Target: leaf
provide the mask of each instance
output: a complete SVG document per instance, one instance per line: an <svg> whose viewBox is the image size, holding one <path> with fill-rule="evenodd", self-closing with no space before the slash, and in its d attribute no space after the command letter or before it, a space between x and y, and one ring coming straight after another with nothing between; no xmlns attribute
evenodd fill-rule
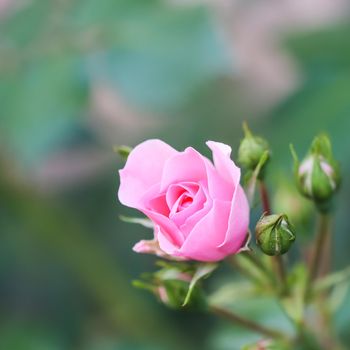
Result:
<svg viewBox="0 0 350 350"><path fill-rule="evenodd" d="M119 217L121 221L128 223L139 224L147 228L153 229L154 227L154 226L151 220L145 218L131 217L120 215Z"/></svg>
<svg viewBox="0 0 350 350"><path fill-rule="evenodd" d="M348 267L344 269L343 270L332 273L323 278L318 280L315 284L314 288L316 292L321 292L329 288L331 288L338 285L348 281L350 280L350 267Z"/></svg>
<svg viewBox="0 0 350 350"><path fill-rule="evenodd" d="M204 263L199 265L194 274L190 283L188 291L182 306L186 306L189 302L193 291L196 285L200 280L209 276L218 266L218 264L212 263Z"/></svg>
<svg viewBox="0 0 350 350"><path fill-rule="evenodd" d="M350 290L350 282L344 283L335 286L330 295L329 300L329 306L333 313L340 309L340 308L345 301L349 290Z"/></svg>
<svg viewBox="0 0 350 350"><path fill-rule="evenodd" d="M342 301L340 306L334 316L334 322L336 327L338 331L342 334L350 341L349 331L350 315L349 311L350 307L350 284L348 284L347 287L347 291L345 297L343 297L343 301Z"/></svg>

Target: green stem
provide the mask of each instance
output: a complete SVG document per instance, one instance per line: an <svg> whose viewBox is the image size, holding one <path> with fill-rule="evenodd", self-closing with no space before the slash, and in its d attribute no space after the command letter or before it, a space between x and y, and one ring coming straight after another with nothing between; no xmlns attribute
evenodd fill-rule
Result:
<svg viewBox="0 0 350 350"><path fill-rule="evenodd" d="M271 288L276 285L276 281L275 277L271 272L259 258L252 252L243 252L239 254L231 257L229 260L233 265L235 269L252 280L256 283L267 288Z"/></svg>
<svg viewBox="0 0 350 350"><path fill-rule="evenodd" d="M265 336L269 338L278 339L282 340L282 339L286 340L287 336L283 333L279 331L274 330L261 325L249 319L247 319L228 310L218 306L210 305L209 309L212 313L229 321L233 323L238 324L245 328Z"/></svg>
<svg viewBox="0 0 350 350"><path fill-rule="evenodd" d="M271 214L271 209L268 192L265 184L263 180L260 180L259 182L260 194L263 210L264 214L265 212L267 216Z"/></svg>
<svg viewBox="0 0 350 350"><path fill-rule="evenodd" d="M314 249L310 265L310 282L312 282L318 275L320 271L321 262L324 251L329 257L330 245L330 215L326 214L320 214L319 219L319 228L318 233L316 238L315 249Z"/></svg>
<svg viewBox="0 0 350 350"><path fill-rule="evenodd" d="M261 271L264 276L269 280L274 283L276 281L273 275L266 267L262 261L252 252L244 252L240 255L250 261L259 271Z"/></svg>
<svg viewBox="0 0 350 350"><path fill-rule="evenodd" d="M274 256L274 263L277 274L282 286L283 292L285 292L286 282L286 273L284 264L282 256L278 255L280 256Z"/></svg>

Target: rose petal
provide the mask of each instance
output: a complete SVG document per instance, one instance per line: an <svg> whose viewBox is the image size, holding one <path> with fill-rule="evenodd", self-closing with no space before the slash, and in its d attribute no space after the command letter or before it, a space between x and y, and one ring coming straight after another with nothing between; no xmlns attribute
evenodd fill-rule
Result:
<svg viewBox="0 0 350 350"><path fill-rule="evenodd" d="M215 167L220 175L227 181L234 184L235 188L238 183L239 183L240 179L240 168L237 167L230 157L231 153L231 147L225 144L217 142L211 141L207 141L206 143L208 147L212 150L213 154L213 158Z"/></svg>
<svg viewBox="0 0 350 350"><path fill-rule="evenodd" d="M216 261L224 258L226 254L222 251L216 248L224 241L228 225L228 219L231 207L229 202L214 200L213 206L206 216L205 216L196 224L180 249L181 256L191 259L201 261Z"/></svg>
<svg viewBox="0 0 350 350"><path fill-rule="evenodd" d="M233 186L231 180L230 182L226 181L210 162L207 162L211 164L206 164L207 169L208 187L208 192L211 197L215 199L226 201L231 201L234 191L235 187Z"/></svg>
<svg viewBox="0 0 350 350"><path fill-rule="evenodd" d="M190 147L187 147L184 152L180 152L176 155L167 160L165 164L161 182L161 190L163 191L167 189L171 184L175 184L181 182L207 182L206 168L204 162L204 157L200 155L197 151Z"/></svg>
<svg viewBox="0 0 350 350"><path fill-rule="evenodd" d="M180 229L185 238L189 235L196 224L209 212L213 205L213 201L211 197L208 196L207 188L202 187L203 192L206 200L205 201L202 208L191 215L188 216L185 221L180 227Z"/></svg>
<svg viewBox="0 0 350 350"><path fill-rule="evenodd" d="M179 256L179 247L175 245L174 244L169 238L161 229L159 226L156 226L155 232L155 236L159 243L160 249L162 250L169 255L174 256Z"/></svg>
<svg viewBox="0 0 350 350"><path fill-rule="evenodd" d="M153 240L142 240L135 244L133 248L134 251L138 253L153 254L154 254L160 257L165 257L166 253L160 249L159 244L159 242L155 239L151 239Z"/></svg>
<svg viewBox="0 0 350 350"><path fill-rule="evenodd" d="M205 193L202 188L200 188L193 199L192 203L187 207L182 209L182 210L175 213L171 216L171 218L181 230L184 233L182 229L182 225L186 222L186 220L195 214L199 212L200 212L207 200Z"/></svg>
<svg viewBox="0 0 350 350"><path fill-rule="evenodd" d="M228 254L232 254L238 252L244 243L248 234L249 226L249 204L246 196L242 187L238 185L235 195L232 201L230 214L228 222L228 228L224 242L220 246L221 249Z"/></svg>
<svg viewBox="0 0 350 350"><path fill-rule="evenodd" d="M195 197L196 193L197 193L199 188L199 184L192 182L185 182L183 183L170 185L166 193L166 201L168 206L170 210L171 211L175 204L179 199L179 197L185 193L192 197Z"/></svg>
<svg viewBox="0 0 350 350"><path fill-rule="evenodd" d="M160 182L165 163L172 157L179 153L167 144L160 140L154 139L152 140L148 140L140 144L133 149L128 158L124 168L119 171L120 177L120 185L118 193L119 200L123 204L130 207L137 207L140 199L149 188L155 184Z"/></svg>
<svg viewBox="0 0 350 350"><path fill-rule="evenodd" d="M154 207L155 204L154 199L163 200L165 204L162 205L166 207L165 194L162 198L159 192L160 184L156 184L149 189L143 196L139 201L137 209L141 211L156 224L161 226L164 230L167 235L174 245L180 247L184 241L184 237L182 233L178 228L174 222L169 219L168 215L164 215L162 212L158 212L156 207ZM167 214L170 209L167 208ZM161 204L155 203L159 206Z"/></svg>
<svg viewBox="0 0 350 350"><path fill-rule="evenodd" d="M234 186L234 192L231 201L231 207L228 224L228 229L224 241L218 246L228 253L233 253L240 248L240 246L244 241L248 231L249 221L249 205L245 193L239 184L240 178L240 170L230 158L231 148L225 144L209 141L206 143L213 153L214 163L219 173Z"/></svg>

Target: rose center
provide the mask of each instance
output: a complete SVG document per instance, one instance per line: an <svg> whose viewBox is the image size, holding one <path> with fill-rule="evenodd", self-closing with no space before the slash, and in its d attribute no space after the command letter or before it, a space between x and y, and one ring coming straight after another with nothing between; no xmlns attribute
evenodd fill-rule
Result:
<svg viewBox="0 0 350 350"><path fill-rule="evenodd" d="M179 204L177 212L178 211L179 211L186 208L193 203L193 198L189 196L185 195L184 195Z"/></svg>
<svg viewBox="0 0 350 350"><path fill-rule="evenodd" d="M167 191L166 195L166 199L167 205L169 209L169 217L175 216L179 213L186 210L188 208L194 203L199 189L199 185L192 183L183 183L181 184L175 184L170 186Z"/></svg>

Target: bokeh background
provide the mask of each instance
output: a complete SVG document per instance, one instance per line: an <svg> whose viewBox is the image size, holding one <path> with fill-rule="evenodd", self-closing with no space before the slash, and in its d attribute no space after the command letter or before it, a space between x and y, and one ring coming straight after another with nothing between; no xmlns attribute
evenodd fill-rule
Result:
<svg viewBox="0 0 350 350"><path fill-rule="evenodd" d="M268 138L274 152L267 184L276 197L275 209L287 207L295 219L301 243L310 236L313 213L301 200L292 184L292 163L288 145L293 142L298 153L303 155L314 134L326 130L333 140L335 156L342 162L343 186L337 202L334 252L334 268L341 268L350 263L349 181L350 153L350 1L343 0L0 0L0 350L59 350L63 349L102 350L196 349L213 350L239 349L241 344L253 340L255 336L206 315L168 310L144 291L133 289L130 282L144 272L154 269L155 258L135 254L130 250L135 242L151 235L143 228L121 222L118 215L135 214L117 202L118 170L124 164L113 151L113 145L126 144L132 146L148 138L161 138L178 149L191 145L210 156L204 144L207 138L231 144L235 154L242 134L241 125L245 119L254 131ZM350 349L350 292L345 290L335 320L336 330ZM245 312L253 317L281 324L280 317L267 312L263 305L249 303ZM208 283L208 290L215 290L223 281L234 278L234 273L224 267Z"/></svg>

